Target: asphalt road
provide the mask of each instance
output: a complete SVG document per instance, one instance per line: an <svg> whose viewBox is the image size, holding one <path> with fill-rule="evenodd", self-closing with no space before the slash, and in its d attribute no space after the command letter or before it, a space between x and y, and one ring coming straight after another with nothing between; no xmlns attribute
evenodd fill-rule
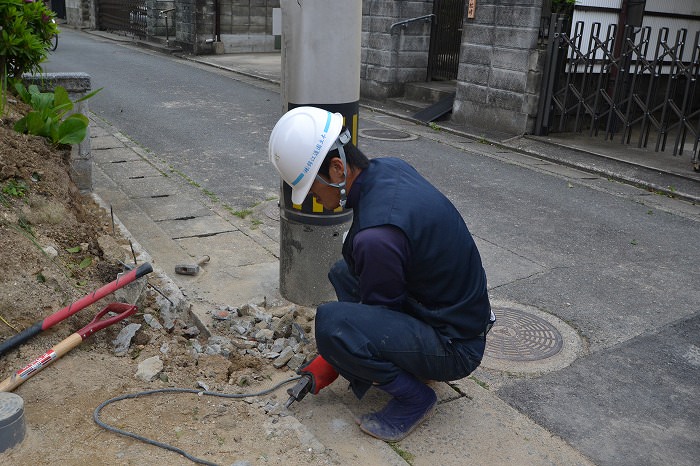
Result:
<svg viewBox="0 0 700 466"><path fill-rule="evenodd" d="M154 152L176 170L189 175L192 180L209 189L216 186L218 195L237 210L247 208L278 193L278 178L270 171L266 156L267 138L282 109L278 92L236 81L228 74L184 60L137 48L65 28L61 32L60 45L44 65L45 72L85 72L90 75L93 89L104 88L89 101L90 110L120 129L125 134Z"/></svg>
<svg viewBox="0 0 700 466"><path fill-rule="evenodd" d="M695 464L700 454L700 338L700 227L697 216L677 214L674 205L682 201L664 199L665 208L648 192L588 174L522 160L515 154L448 135L426 134L424 128L401 128L420 135L416 140L401 142L361 138L359 146L370 156L397 156L406 159L452 199L477 239L494 298L536 308L566 321L585 342L585 352L570 366L534 379L507 373L501 380L493 380L501 397L599 464L622 465L657 464ZM92 111L232 207L245 208L278 194L279 182L266 158L267 136L281 112L279 93L273 87L238 81L227 73L66 29L58 49L45 66L46 71L82 71L92 75L93 88L105 87L89 104ZM380 116L360 114L360 128L384 127Z"/></svg>

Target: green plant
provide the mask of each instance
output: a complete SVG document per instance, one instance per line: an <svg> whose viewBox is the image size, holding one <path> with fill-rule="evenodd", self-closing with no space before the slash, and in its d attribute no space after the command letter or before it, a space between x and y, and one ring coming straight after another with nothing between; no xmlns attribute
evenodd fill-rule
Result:
<svg viewBox="0 0 700 466"><path fill-rule="evenodd" d="M415 455L405 450L404 450L396 443L391 442L389 445L404 461L410 465L412 465L415 459Z"/></svg>
<svg viewBox="0 0 700 466"><path fill-rule="evenodd" d="M46 59L50 45L50 39L59 32L53 19L55 15L42 1L24 0L3 0L0 4L0 24L3 28L0 32L0 64L4 74L9 77L18 78L25 72L32 73L40 71L40 63Z"/></svg>
<svg viewBox="0 0 700 466"><path fill-rule="evenodd" d="M2 193L7 195L13 197L21 198L26 196L28 188L26 184L23 180L19 179L9 179L2 188Z"/></svg>
<svg viewBox="0 0 700 466"><path fill-rule="evenodd" d="M253 213L253 211L249 209L243 209L245 210L235 211L231 211L231 213L235 216L240 217L238 218L244 219L249 215Z"/></svg>
<svg viewBox="0 0 700 466"><path fill-rule="evenodd" d="M219 198L211 191L210 191L205 188L202 189L202 190L204 194L208 196L212 201L216 203L219 202Z"/></svg>
<svg viewBox="0 0 700 466"><path fill-rule="evenodd" d="M55 145L66 144L78 144L85 139L89 122L88 118L80 113L73 113L67 116L67 112L73 109L74 104L89 99L102 89L100 88L75 101L71 101L66 90L61 86L57 86L54 92L40 92L36 85L30 85L28 89L21 83L16 83L15 88L19 96L23 101L31 106L33 110L16 122L14 129L19 132L46 137Z"/></svg>
<svg viewBox="0 0 700 466"><path fill-rule="evenodd" d="M488 390L489 388L488 384L485 382L473 376L470 376L469 379L473 380L476 384L483 388Z"/></svg>

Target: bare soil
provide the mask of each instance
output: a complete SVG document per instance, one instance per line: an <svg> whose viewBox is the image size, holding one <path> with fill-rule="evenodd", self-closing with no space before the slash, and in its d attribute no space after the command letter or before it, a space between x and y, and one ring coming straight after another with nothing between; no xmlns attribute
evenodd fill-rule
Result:
<svg viewBox="0 0 700 466"><path fill-rule="evenodd" d="M93 412L102 401L125 394L170 387L198 388L204 386L223 393L247 393L260 391L295 374L275 369L268 361L234 352L229 356L197 354L192 350L193 339L186 331L193 323L179 322L170 330L153 328L144 322L144 314L160 315L155 292L147 288L137 314L90 336L79 346L13 390L23 399L27 433L22 443L0 454L0 464L46 464L79 465L89 464L168 465L193 463L181 455L105 430L93 422ZM13 123L30 109L10 97L0 123L0 342L113 280L124 268L103 245L115 243L128 252L128 241L113 230L110 216L88 196L81 195L68 176L69 149L52 147L44 138L18 134L12 129ZM241 400L194 394L161 394L113 403L102 410L101 420L117 427L179 448L196 457L220 464L267 464L304 465L337 463L332 453L304 442L303 426L278 407L287 399L283 389L272 394ZM111 295L0 356L0 382L85 325L115 297ZM152 356L159 356L165 367L157 379L147 383L135 377L138 363ZM128 323L142 324L124 356L115 356L113 340Z"/></svg>

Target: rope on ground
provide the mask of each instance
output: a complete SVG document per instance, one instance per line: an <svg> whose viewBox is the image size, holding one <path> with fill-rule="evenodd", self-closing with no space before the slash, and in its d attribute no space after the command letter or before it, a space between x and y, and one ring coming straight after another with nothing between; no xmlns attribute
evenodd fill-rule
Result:
<svg viewBox="0 0 700 466"><path fill-rule="evenodd" d="M162 393L190 393L200 395L205 395L218 397L239 399L265 395L274 391L285 385L299 380L302 376L298 376L278 383L270 388L254 393L230 394L183 388L169 388L152 390L123 395L109 399L100 404L93 412L93 418L96 424L109 431L122 435L133 438L142 442L175 452L196 463L211 466L218 466L217 464L192 456L183 450L168 444L149 439L143 436L111 426L100 420L100 412L106 406L115 402L127 399L133 399L145 396Z"/></svg>

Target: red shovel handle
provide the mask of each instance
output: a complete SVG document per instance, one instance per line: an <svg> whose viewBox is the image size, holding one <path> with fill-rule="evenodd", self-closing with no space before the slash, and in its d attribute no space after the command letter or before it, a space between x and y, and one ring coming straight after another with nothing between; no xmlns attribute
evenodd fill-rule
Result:
<svg viewBox="0 0 700 466"><path fill-rule="evenodd" d="M111 303L96 315L90 323L76 332L83 340L92 334L113 324L114 323L134 314L137 310L137 306L124 303ZM108 312L114 312L118 314L106 319L102 319Z"/></svg>

